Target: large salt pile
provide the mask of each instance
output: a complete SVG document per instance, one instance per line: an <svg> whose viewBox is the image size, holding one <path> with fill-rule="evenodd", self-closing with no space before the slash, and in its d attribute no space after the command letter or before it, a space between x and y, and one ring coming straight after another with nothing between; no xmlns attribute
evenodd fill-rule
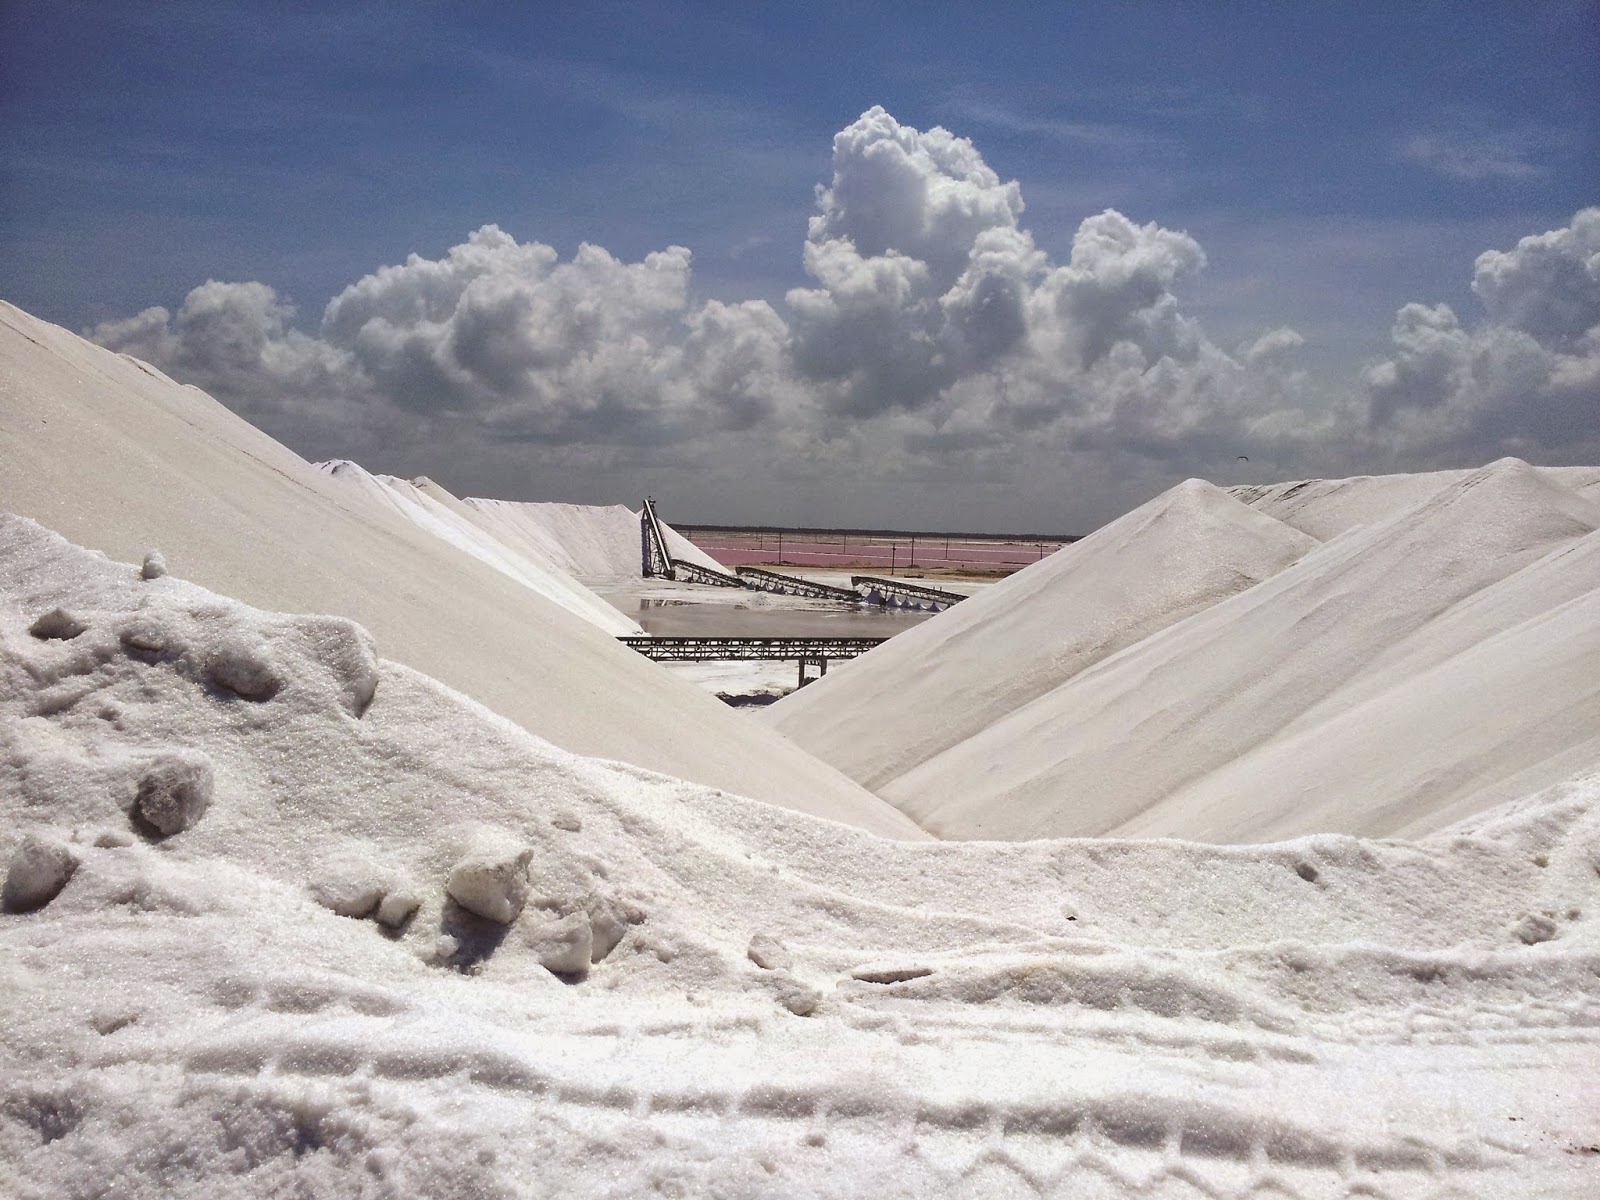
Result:
<svg viewBox="0 0 1600 1200"><path fill-rule="evenodd" d="M1186 619L1026 705L962 744L879 789L932 829L998 836L1108 833L1128 826L1153 836L1238 840L1318 830L1373 834L1396 828L1433 829L1448 818L1430 806L1455 790L1399 791L1394 808L1308 812L1294 793L1240 796L1225 812L1185 806L1180 789L1286 733L1290 724L1339 711L1348 702L1339 693L1426 625L1477 592L1600 527L1600 509L1514 460L1505 460L1450 483L1421 505L1332 541L1264 583ZM1586 737L1600 718L1593 661L1578 657L1577 688L1553 698L1568 736ZM1370 753L1345 766L1340 781L1359 792L1364 777L1411 769L1417 749L1401 746L1398 763ZM1481 735L1490 736L1510 714L1497 714ZM1582 649L1557 643L1557 656ZM1456 786L1472 788L1470 773ZM1456 714L1432 714L1446 723Z"/></svg>
<svg viewBox="0 0 1600 1200"><path fill-rule="evenodd" d="M1245 841L1325 831L1378 835L1424 832L1599 763L1600 675L1595 669L1595 569L1585 540L1600 523L1600 509L1560 481L1583 482L1591 471L1544 472L1509 459L1478 471L1304 488L1294 510L1314 532L1343 533L1277 572L1263 571L1197 600L1176 619L1138 626L1097 653L1064 658L1043 622L1086 626L1085 644L1135 603L1127 594L1071 591L1079 554L1132 562L1127 577L1158 586L1160 542L1127 518L991 591L986 606L1023 613L962 630L953 621L972 600L916 631L931 646L967 632L962 665L924 690L914 661L897 666L887 647L772 707L775 724L943 836L1012 838L1113 833ZM1238 534L1193 526L1195 557L1230 551ZM970 689L980 720L942 716L936 706L960 711ZM1055 667L1062 681L1042 693L1033 681ZM820 709L851 713L854 732ZM1153 512L1172 504L1191 483L1155 502Z"/></svg>
<svg viewBox="0 0 1600 1200"><path fill-rule="evenodd" d="M1355 527L1391 517L1405 509L1426 501L1443 487L1467 477L1469 470L1305 480L1265 485L1235 485L1226 489L1231 495L1254 508L1306 532L1322 541ZM1576 492L1600 482L1600 467L1535 467L1542 477Z"/></svg>
<svg viewBox="0 0 1600 1200"><path fill-rule="evenodd" d="M19 1198L506 1197L561 1195L1225 1197L1574 1198L1593 1195L1600 1143L1600 779L1557 786L1423 842L1368 842L1332 835L1252 847L1119 840L914 845L556 748L402 665L350 621L252 610L167 574L80 551L27 521L0 520L0 979L8 1016L0 1043L0 1194Z"/></svg>
<svg viewBox="0 0 1600 1200"><path fill-rule="evenodd" d="M385 475L373 475L349 460L338 460L315 465L348 487L361 501L391 510L431 534L477 558L614 636L640 633L642 628L552 563L508 547L482 529L456 505L447 502L455 498L430 480L426 486Z"/></svg>
<svg viewBox="0 0 1600 1200"><path fill-rule="evenodd" d="M767 713L778 729L874 790L883 787L920 764L959 744L1104 658L1205 607L1275 574L1318 544L1314 539L1254 511L1206 482L1191 479L1091 535L993 586L777 703Z"/></svg>
<svg viewBox="0 0 1600 1200"><path fill-rule="evenodd" d="M639 577L641 568L640 514L623 506L593 506L468 498L465 502L484 528L512 547L526 545L580 580L605 581ZM670 556L723 572L726 568L668 526L663 526L663 533Z"/></svg>
<svg viewBox="0 0 1600 1200"><path fill-rule="evenodd" d="M908 820L836 771L691 685L680 682L588 623L481 560L383 507L368 503L199 391L0 303L0 510L33 517L83 545L134 562L158 547L175 573L265 609L342 615L360 621L398 658L566 749L624 761L902 836L922 836Z"/></svg>
<svg viewBox="0 0 1600 1200"><path fill-rule="evenodd" d="M1302 828L1355 829L1378 836L1415 836L1600 764L1600 533L1591 533L1469 597L1385 652L1372 667L1259 746L1217 770L1171 792L1160 804L1121 826L1128 835L1180 821L1212 838L1287 836ZM1262 795L1272 797L1271 812L1260 813Z"/></svg>

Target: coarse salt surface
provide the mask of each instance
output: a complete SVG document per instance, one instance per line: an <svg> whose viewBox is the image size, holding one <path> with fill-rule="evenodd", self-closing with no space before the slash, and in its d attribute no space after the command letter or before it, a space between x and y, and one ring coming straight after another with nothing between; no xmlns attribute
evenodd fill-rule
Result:
<svg viewBox="0 0 1600 1200"><path fill-rule="evenodd" d="M348 620L269 613L77 548L25 519L0 519L0 859L12 879L0 932L7 1019L0 1043L0 1194L42 1197L490 1196L687 1194L949 1196L1582 1196L1593 1193L1600 1071L1600 939L1595 914L1600 778L1563 783L1421 841L1384 843L1328 834L1251 847L1117 839L912 844L557 748L403 665ZM210 802L182 829L151 829L136 812L143 781L175 759L207 767ZM272 679L238 692L217 680Z"/></svg>

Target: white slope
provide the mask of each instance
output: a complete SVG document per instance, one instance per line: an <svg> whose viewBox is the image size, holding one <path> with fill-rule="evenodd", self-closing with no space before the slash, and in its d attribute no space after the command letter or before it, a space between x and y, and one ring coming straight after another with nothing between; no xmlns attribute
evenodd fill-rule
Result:
<svg viewBox="0 0 1600 1200"><path fill-rule="evenodd" d="M16 520L0 523L0 864L9 897L0 914L0 1194L24 1200L115 1195L120 1200L241 1200L258 1197L711 1196L1381 1197L1571 1200L1592 1195L1600 1124L1600 913L1594 903L1600 780L1575 781L1425 843L1366 842L1334 835L1248 848L1124 840L913 845L557 749L410 669L380 660L349 621L261 613L167 576L148 580ZM209 804L165 837L135 814L209 778ZM507 924L474 916L451 897L503 912Z"/></svg>
<svg viewBox="0 0 1600 1200"><path fill-rule="evenodd" d="M639 626L553 564L535 560L500 543L470 519L440 500L441 488L429 481L429 490L391 476L373 475L348 459L315 464L365 501L395 512L418 527L478 559L615 637L643 632Z"/></svg>
<svg viewBox="0 0 1600 1200"><path fill-rule="evenodd" d="M1258 840L1310 826L1333 832L1361 831L1374 836L1412 836L1534 791L1600 763L1600 535L1597 531L1476 593L1386 652L1370 669L1289 725L1278 737L1170 795L1117 831L1130 836L1172 824L1179 812L1187 828L1203 822L1208 839L1235 840L1242 829ZM1276 818L1261 819L1262 796L1269 796Z"/></svg>
<svg viewBox="0 0 1600 1200"><path fill-rule="evenodd" d="M1448 483L1456 482L1470 474L1469 469L1432 472L1293 481L1262 485L1234 485L1225 490L1241 502L1325 541L1350 529L1384 520L1427 499ZM1600 480L1600 467L1537 467L1537 471L1548 480L1575 491Z"/></svg>
<svg viewBox="0 0 1600 1200"><path fill-rule="evenodd" d="M477 515L480 525L505 543L541 554L577 579L601 581L639 577L641 570L641 542L639 514L620 505L600 506L468 498L463 502ZM662 527L672 556L719 570L727 570L674 530Z"/></svg>
<svg viewBox="0 0 1600 1200"><path fill-rule="evenodd" d="M821 678L775 704L763 714L783 733L874 790L965 740L1099 661L1173 623L1268 578L1317 545L1314 539L1256 512L1204 481L1188 480L1103 528Z"/></svg>
<svg viewBox="0 0 1600 1200"><path fill-rule="evenodd" d="M1571 466L1567 467L1543 467L1537 468L1544 476L1574 491L1583 491L1600 485L1600 466Z"/></svg>
<svg viewBox="0 0 1600 1200"><path fill-rule="evenodd" d="M1266 581L1189 618L1100 663L948 751L877 789L925 827L943 836L1011 838L1101 834L1121 829L1150 812L1139 828L1149 836L1255 839L1270 831L1309 832L1327 827L1328 812L1301 812L1292 793L1248 796L1222 834L1205 813L1168 806L1159 821L1150 811L1187 785L1262 745L1367 670L1380 665L1386 652L1461 601L1600 526L1600 509L1516 460L1503 460L1446 485L1427 501L1391 519L1339 537ZM1406 812L1409 827L1434 828L1425 809ZM1336 827L1367 833L1353 812ZM1388 764L1380 758L1366 768L1380 774Z"/></svg>
<svg viewBox="0 0 1600 1200"><path fill-rule="evenodd" d="M205 395L7 305L0 305L0 509L35 518L82 544L132 562L158 547L178 575L275 611L334 613L361 621L387 654L448 684L536 734L570 750L621 760L900 836L924 836L894 810L777 735L669 674L564 609L399 516L354 500L348 490Z"/></svg>

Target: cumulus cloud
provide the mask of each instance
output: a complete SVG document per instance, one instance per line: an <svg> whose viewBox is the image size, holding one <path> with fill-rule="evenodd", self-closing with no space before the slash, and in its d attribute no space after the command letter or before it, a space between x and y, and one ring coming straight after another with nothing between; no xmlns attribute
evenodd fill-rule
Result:
<svg viewBox="0 0 1600 1200"><path fill-rule="evenodd" d="M819 190L819 213L811 219L805 250L805 266L819 286L790 291L796 365L835 409L860 417L895 409L930 410L953 399L969 407L989 397L989 417L1036 428L1047 417L1093 412L1082 400L1092 374L1118 352L1114 375L1196 360L1209 350L1196 324L1182 315L1172 287L1205 264L1203 251L1188 234L1136 223L1111 209L1082 222L1067 265L1052 264L1020 223L1024 207L1019 184L999 178L969 141L938 128L921 133L875 107L835 137L832 184Z"/></svg>
<svg viewBox="0 0 1600 1200"><path fill-rule="evenodd" d="M1024 207L1017 182L1002 182L969 141L937 128L924 133L900 124L881 108L873 108L835 137L833 182L818 192L819 213L811 219L804 254L806 270L820 286L790 291L786 299L793 318L795 361L801 373L822 385L834 407L859 416L923 405L948 386L1012 348L1025 336L1024 306L1030 281L1045 263L1018 222Z"/></svg>
<svg viewBox="0 0 1600 1200"><path fill-rule="evenodd" d="M1421 451L1472 447L1480 457L1497 451L1551 457L1592 456L1600 451L1600 207L1580 210L1566 227L1521 239L1511 251L1488 250L1477 258L1472 287L1485 312L1481 323L1468 329L1448 305L1407 304L1398 312L1391 335L1394 352L1362 373L1373 425Z"/></svg>
<svg viewBox="0 0 1600 1200"><path fill-rule="evenodd" d="M353 283L327 304L316 337L290 327L293 310L263 283L208 283L192 291L175 317L159 308L93 329L95 340L151 361L248 412L334 426L379 416L389 425L472 427L486 437L560 444L573 442L668 443L718 429L742 429L760 421L783 399L787 329L768 304L690 303L690 253L674 246L629 264L590 244L565 262L546 244L522 243L490 224L435 261L416 255Z"/></svg>
<svg viewBox="0 0 1600 1200"><path fill-rule="evenodd" d="M1294 343L1285 332L1271 353L1232 355L1214 346L1181 310L1175 289L1204 266L1205 254L1191 236L1106 211L1082 222L1066 264L1051 263L1024 227L1021 185L1000 178L970 141L940 128L918 131L875 107L834 137L832 179L819 188L802 255L812 285L789 292L784 315L767 304L693 300L690 251L674 246L627 263L590 244L565 261L551 248L486 225L436 260L416 255L353 283L327 303L315 333L296 328L293 309L265 284L210 282L194 290L175 315L159 308L95 328L93 336L200 385L288 440L317 452L360 452L363 440L392 447L397 441L656 448L748 433L788 449L808 438L837 448L842 423L872 421L913 456L1002 443L1021 434L1069 443L1121 438L1156 450L1261 406Z"/></svg>
<svg viewBox="0 0 1600 1200"><path fill-rule="evenodd" d="M591 244L564 260L552 247L486 225L435 259L414 254L350 284L305 328L286 299L262 282L201 284L174 313L160 307L95 327L91 336L204 388L306 454L363 457L378 469L428 471L464 490L520 492L539 471L542 493L614 471L632 481L654 469L725 482L736 468L751 480L827 478L855 489L923 478L991 485L1092 463L1138 485L1231 467L1239 454L1278 474L1313 473L1457 455L1464 461L1573 444L1600 431L1600 209L1580 212L1569 226L1480 256L1472 283L1484 317L1469 327L1446 305L1406 304L1394 320L1391 351L1337 391L1309 379L1299 364L1300 334L1271 328L1230 349L1217 345L1181 302L1183 290L1207 265L1204 250L1190 234L1107 210L1081 221L1065 262L1052 261L1025 227L1022 187L997 175L970 141L940 128L916 130L875 107L834 137L831 177L819 187L802 249L807 280L780 305L697 298L689 250L674 245L629 263Z"/></svg>
<svg viewBox="0 0 1600 1200"><path fill-rule="evenodd" d="M1291 330L1273 331L1236 354L1217 347L1182 309L1176 289L1206 265L1204 251L1190 235L1107 210L1080 223L1067 263L1052 263L1021 224L1024 207L1019 184L1001 180L969 141L937 128L918 132L876 107L835 137L832 181L818 192L818 213L809 224L804 263L817 285L789 293L794 363L826 409L849 418L881 420L900 435L899 463L959 459L965 471L982 471L981 457L1013 455L1021 441L1062 454L1110 446L1167 460L1207 454L1232 460L1236 452L1255 447L1281 417L1284 396L1301 382L1291 362L1300 337Z"/></svg>

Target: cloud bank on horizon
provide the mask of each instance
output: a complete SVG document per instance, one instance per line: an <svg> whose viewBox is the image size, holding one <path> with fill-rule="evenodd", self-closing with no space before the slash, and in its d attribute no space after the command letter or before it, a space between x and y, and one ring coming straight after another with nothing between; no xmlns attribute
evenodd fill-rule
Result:
<svg viewBox="0 0 1600 1200"><path fill-rule="evenodd" d="M1290 328L1265 329L1244 345L1220 347L1181 305L1180 287L1207 264L1204 249L1188 234L1105 210L1079 224L1067 262L1052 261L1023 224L1022 186L992 171L972 142L938 127L921 132L876 106L834 137L831 182L820 187L802 251L810 285L789 291L781 311L764 300L730 303L696 296L689 249L674 245L628 263L591 244L569 258L487 224L440 257L381 267L331 298L314 333L296 327L294 309L265 282L205 282L173 313L160 306L94 327L91 337L203 388L306 455L357 457L380 469L428 470L460 491L527 495L651 463L677 471L802 478L833 488L893 479L936 479L953 489L1029 481L1039 491L1076 477L1124 490L1098 519L1187 473L1215 476L1242 455L1282 476L1464 465L1512 454L1553 463L1600 459L1600 208L1581 209L1566 226L1478 256L1471 285L1483 312L1464 319L1445 304L1407 303L1394 318L1390 351L1349 380L1315 379L1296 362L1302 336Z"/></svg>

